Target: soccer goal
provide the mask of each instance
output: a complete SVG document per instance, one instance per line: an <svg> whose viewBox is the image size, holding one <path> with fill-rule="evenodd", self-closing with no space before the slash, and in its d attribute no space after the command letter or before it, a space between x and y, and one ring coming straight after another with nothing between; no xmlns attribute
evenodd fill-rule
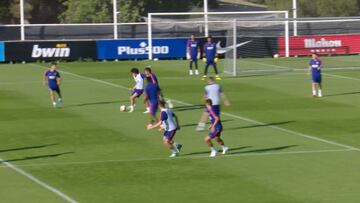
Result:
<svg viewBox="0 0 360 203"><path fill-rule="evenodd" d="M147 21L148 25L148 34L149 60L153 59L153 39L164 38L188 38L190 33L194 33L197 38L203 39L211 35L217 45L217 50L221 59L217 66L226 74L236 76L240 71L244 70L248 67L242 66L241 61L243 57L251 57L272 56L277 54L277 50L271 49L278 46L269 46L273 43L277 43L279 37L284 37L285 56L288 56L289 48L289 22L284 19L288 19L288 11L252 11L250 12L210 12L206 13L202 12L174 13L149 13Z"/></svg>

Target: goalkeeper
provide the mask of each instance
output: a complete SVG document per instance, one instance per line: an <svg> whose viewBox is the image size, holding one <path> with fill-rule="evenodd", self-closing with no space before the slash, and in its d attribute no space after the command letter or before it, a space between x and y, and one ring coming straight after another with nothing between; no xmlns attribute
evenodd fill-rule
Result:
<svg viewBox="0 0 360 203"><path fill-rule="evenodd" d="M215 75L216 73L215 79L217 80L221 80L220 76L219 78L217 67L216 64L218 60L216 44L212 42L212 38L210 35L208 38L207 36L207 41L204 46L203 51L203 59L206 65L205 68L204 76L203 76L202 80L206 80L204 79L208 77L207 76L208 68L210 65L214 67Z"/></svg>

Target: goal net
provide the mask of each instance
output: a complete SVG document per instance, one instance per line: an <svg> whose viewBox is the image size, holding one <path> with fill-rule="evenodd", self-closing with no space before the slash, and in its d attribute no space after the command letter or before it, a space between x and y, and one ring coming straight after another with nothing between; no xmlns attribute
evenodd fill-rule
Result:
<svg viewBox="0 0 360 203"><path fill-rule="evenodd" d="M147 21L148 23L148 29L149 59L153 59L152 46L152 40L162 38L188 38L190 34L194 34L201 43L201 48L204 43L207 36L212 36L217 46L217 50L220 60L217 67L225 74L236 76L242 71L245 71L249 64L242 64L242 58L253 57L259 57L272 56L278 52L272 48L271 43L277 43L277 37L284 37L284 47L288 47L288 39L289 35L288 31L289 21L284 21L288 16L288 11L257 11L255 12L211 12L205 13L201 12L187 13L149 13ZM284 52L288 52L287 48Z"/></svg>

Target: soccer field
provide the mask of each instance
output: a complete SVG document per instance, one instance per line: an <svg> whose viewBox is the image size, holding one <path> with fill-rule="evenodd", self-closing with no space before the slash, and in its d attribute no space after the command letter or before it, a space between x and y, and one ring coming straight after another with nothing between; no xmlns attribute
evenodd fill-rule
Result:
<svg viewBox="0 0 360 203"><path fill-rule="evenodd" d="M42 86L41 80L45 64L0 64L0 189L1 202L11 203L84 202L121 202L138 203L153 202L196 203L200 202L213 203L217 202L228 203L240 202L249 203L355 203L360 201L360 56L323 58L326 68L323 75L324 87L324 98L311 98L311 83L306 71L308 58L250 59L239 60L238 65L245 72L237 77L225 77L220 82L232 105L221 109L224 128L223 139L231 149L228 155L209 158L209 149L202 140L208 132L196 132L195 128L203 110L202 101L204 82L197 76L188 76L187 61L163 61L85 62L60 63L59 67L63 80L64 108L55 109L51 105L46 87ZM129 72L132 67L138 67L142 70L147 64L151 64L158 78L166 97L171 98L175 106L174 111L179 117L182 128L176 135L175 140L183 145L180 158L168 158L170 153L162 144L162 134L156 130L148 131L144 128L150 116L143 114L144 106L139 101L134 113L118 112L119 104L128 104L129 91L126 89L134 84ZM284 71L271 71L280 69Z"/></svg>

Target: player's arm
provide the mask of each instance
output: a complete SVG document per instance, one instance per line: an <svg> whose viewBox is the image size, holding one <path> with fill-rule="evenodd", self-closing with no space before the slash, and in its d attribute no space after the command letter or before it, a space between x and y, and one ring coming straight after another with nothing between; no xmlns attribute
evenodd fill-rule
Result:
<svg viewBox="0 0 360 203"><path fill-rule="evenodd" d="M62 82L62 81L61 77L57 77L56 79L57 81L57 85L60 86Z"/></svg>
<svg viewBox="0 0 360 203"><path fill-rule="evenodd" d="M177 115L173 113L173 116L175 120L177 126L177 130L180 130L180 125Z"/></svg>
<svg viewBox="0 0 360 203"><path fill-rule="evenodd" d="M160 119L156 124L150 125L147 126L147 130L150 130L161 126L162 122Z"/></svg>
<svg viewBox="0 0 360 203"><path fill-rule="evenodd" d="M47 80L46 71L43 75L43 77L42 81L44 86L46 86L48 81Z"/></svg>
<svg viewBox="0 0 360 203"><path fill-rule="evenodd" d="M213 131L214 129L214 128L219 121L219 117L214 114L213 116L214 118L214 123L211 125L210 125L209 129Z"/></svg>
<svg viewBox="0 0 360 203"><path fill-rule="evenodd" d="M224 101L224 105L226 106L230 106L230 103L227 97L224 92L221 92L220 94L223 101Z"/></svg>

